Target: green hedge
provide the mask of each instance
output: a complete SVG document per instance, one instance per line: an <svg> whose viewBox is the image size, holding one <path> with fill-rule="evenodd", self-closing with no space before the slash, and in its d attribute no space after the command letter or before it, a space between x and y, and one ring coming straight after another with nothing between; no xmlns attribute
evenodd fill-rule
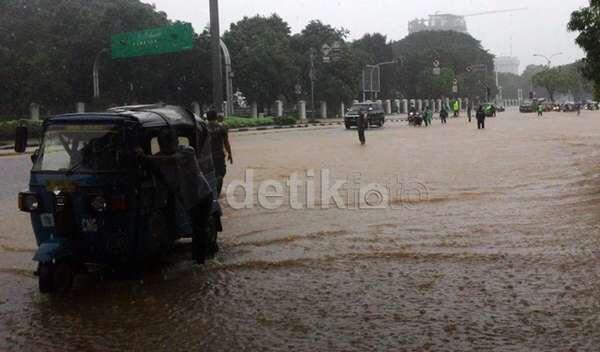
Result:
<svg viewBox="0 0 600 352"><path fill-rule="evenodd" d="M296 124L296 119L292 117L273 118L271 117L254 118L232 117L225 118L225 123L228 128L232 128L234 129L238 128L259 127L265 126L284 125L291 125Z"/></svg>
<svg viewBox="0 0 600 352"><path fill-rule="evenodd" d="M20 121L7 121L5 122L0 122L0 141L5 142L9 142L14 140L16 128ZM30 142L40 138L42 134L42 121L21 120L26 124L29 130L29 136Z"/></svg>

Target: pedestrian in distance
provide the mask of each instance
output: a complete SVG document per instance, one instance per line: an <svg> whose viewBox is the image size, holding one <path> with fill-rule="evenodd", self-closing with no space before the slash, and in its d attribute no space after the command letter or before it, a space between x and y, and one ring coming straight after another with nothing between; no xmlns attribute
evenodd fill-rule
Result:
<svg viewBox="0 0 600 352"><path fill-rule="evenodd" d="M368 116L368 112L364 109L362 109L359 114L357 121L357 127L360 144L364 146L366 144L366 140L365 131L368 127L369 123Z"/></svg>
<svg viewBox="0 0 600 352"><path fill-rule="evenodd" d="M467 108L467 112L468 122L471 123L472 121L472 109L473 107L471 102L469 102Z"/></svg>
<svg viewBox="0 0 600 352"><path fill-rule="evenodd" d="M539 117L543 117L543 114L544 110L543 105L539 104L541 105L538 105L538 115Z"/></svg>
<svg viewBox="0 0 600 352"><path fill-rule="evenodd" d="M577 117L578 116L580 116L581 112L581 104L576 104Z"/></svg>
<svg viewBox="0 0 600 352"><path fill-rule="evenodd" d="M457 100L455 100L453 104L454 117L457 118L459 117L460 107L460 102Z"/></svg>
<svg viewBox="0 0 600 352"><path fill-rule="evenodd" d="M433 117L433 113L430 107L428 106L425 111L424 116L424 120L426 127L427 127L431 126Z"/></svg>
<svg viewBox="0 0 600 352"><path fill-rule="evenodd" d="M219 117L216 111L209 111L207 114L208 126L207 124L211 140L211 147L213 162L217 179L217 188L218 196L221 195L224 177L226 176L227 171L226 160L233 164L232 149L228 137L228 132L227 128L223 123L219 121Z"/></svg>
<svg viewBox="0 0 600 352"><path fill-rule="evenodd" d="M440 112L440 119L442 124L447 124L447 119L449 115L449 114L445 107L442 107L441 111Z"/></svg>
<svg viewBox="0 0 600 352"><path fill-rule="evenodd" d="M484 107L480 105L476 114L476 117L478 125L478 129L485 129L485 124L486 114L484 110Z"/></svg>

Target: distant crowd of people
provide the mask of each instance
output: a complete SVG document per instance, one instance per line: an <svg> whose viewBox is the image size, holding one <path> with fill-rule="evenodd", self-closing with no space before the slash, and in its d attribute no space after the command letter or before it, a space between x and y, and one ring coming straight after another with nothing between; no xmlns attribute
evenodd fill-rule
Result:
<svg viewBox="0 0 600 352"><path fill-rule="evenodd" d="M415 106L409 107L409 124L415 126L423 126L428 127L432 125L434 113L433 109L429 106L426 107L422 114L418 112ZM485 129L485 121L487 116L496 116L496 107L492 104L480 104L475 113L475 117L478 129ZM439 118L443 126L446 125L451 111L454 118L460 117L461 103L457 100L445 106L442 106L439 113ZM358 134L360 143L364 146L366 142L365 130L369 128L369 123L368 110L364 109L360 111L357 123ZM466 108L466 112L469 124L472 121L474 108L473 104L469 102Z"/></svg>

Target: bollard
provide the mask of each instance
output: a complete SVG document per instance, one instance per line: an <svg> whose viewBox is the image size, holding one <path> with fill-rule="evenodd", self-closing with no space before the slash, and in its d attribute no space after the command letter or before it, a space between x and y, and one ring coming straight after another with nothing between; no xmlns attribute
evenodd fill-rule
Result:
<svg viewBox="0 0 600 352"><path fill-rule="evenodd" d="M306 102L303 100L302 100L298 102L298 111L299 119L303 121L304 121L307 119L306 114Z"/></svg>
<svg viewBox="0 0 600 352"><path fill-rule="evenodd" d="M437 99L436 103L437 105L437 111L440 112L441 112L442 108L442 99Z"/></svg>
<svg viewBox="0 0 600 352"><path fill-rule="evenodd" d="M284 111L283 101L279 100L276 100L275 104L276 102L277 117L283 117Z"/></svg>
<svg viewBox="0 0 600 352"><path fill-rule="evenodd" d="M253 102L251 105L251 113L253 118L257 118L258 116L258 108L257 103Z"/></svg>
<svg viewBox="0 0 600 352"><path fill-rule="evenodd" d="M327 103L323 101L322 101L320 105L320 116L322 119L326 119L327 117Z"/></svg>
<svg viewBox="0 0 600 352"><path fill-rule="evenodd" d="M344 102L341 102L340 105L340 118L345 118L345 106Z"/></svg>
<svg viewBox="0 0 600 352"><path fill-rule="evenodd" d="M417 110L418 112L422 112L423 110L423 101L420 99L418 99L417 102Z"/></svg>
<svg viewBox="0 0 600 352"><path fill-rule="evenodd" d="M36 121L40 119L40 109L39 105L35 103L31 103L30 106L30 119Z"/></svg>
<svg viewBox="0 0 600 352"><path fill-rule="evenodd" d="M198 102L194 102L190 105L192 105L192 109L194 113L195 114L200 117L201 117L201 115L200 104Z"/></svg>
<svg viewBox="0 0 600 352"><path fill-rule="evenodd" d="M386 100L385 103L385 114L387 115L391 115L392 113L392 107L391 102L390 100Z"/></svg>
<svg viewBox="0 0 600 352"><path fill-rule="evenodd" d="M402 113L407 114L408 112L408 106L409 102L408 99L403 99L402 102Z"/></svg>

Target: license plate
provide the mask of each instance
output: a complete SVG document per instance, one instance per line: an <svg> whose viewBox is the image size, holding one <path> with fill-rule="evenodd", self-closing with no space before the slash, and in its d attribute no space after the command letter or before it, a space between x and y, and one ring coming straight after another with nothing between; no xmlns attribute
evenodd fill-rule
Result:
<svg viewBox="0 0 600 352"><path fill-rule="evenodd" d="M41 214L40 218L41 220L42 226L48 228L55 227L55 222L54 215L50 213L43 213L45 214Z"/></svg>

